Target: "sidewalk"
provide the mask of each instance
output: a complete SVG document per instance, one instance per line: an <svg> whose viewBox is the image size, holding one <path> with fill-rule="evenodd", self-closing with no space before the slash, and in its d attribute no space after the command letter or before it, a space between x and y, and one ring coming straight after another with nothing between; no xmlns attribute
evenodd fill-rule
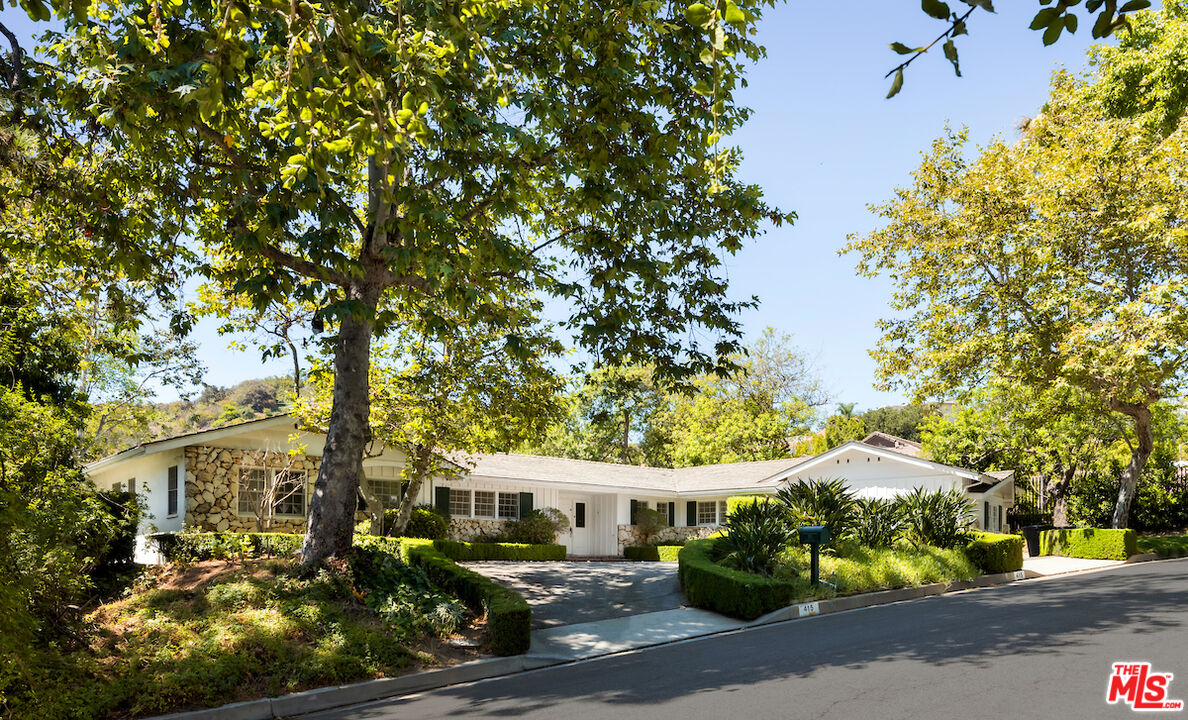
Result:
<svg viewBox="0 0 1188 720"><path fill-rule="evenodd" d="M1108 568L1125 564L1125 561L1072 558L1057 556L1042 556L1034 558L1024 557L1023 569L1028 578L1041 577Z"/></svg>

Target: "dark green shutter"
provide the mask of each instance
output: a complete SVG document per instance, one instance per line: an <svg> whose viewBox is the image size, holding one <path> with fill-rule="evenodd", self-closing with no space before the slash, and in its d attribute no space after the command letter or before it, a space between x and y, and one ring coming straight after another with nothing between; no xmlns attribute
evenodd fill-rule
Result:
<svg viewBox="0 0 1188 720"><path fill-rule="evenodd" d="M448 515L450 508L450 488L439 486L435 488L435 506L438 511L443 514Z"/></svg>
<svg viewBox="0 0 1188 720"><path fill-rule="evenodd" d="M634 499L630 499L630 504L629 525L637 525L638 501Z"/></svg>
<svg viewBox="0 0 1188 720"><path fill-rule="evenodd" d="M667 505L668 523L670 527L675 525L675 502L669 502Z"/></svg>
<svg viewBox="0 0 1188 720"><path fill-rule="evenodd" d="M529 492L519 492L519 507L520 513L519 518L523 518L533 511L533 494Z"/></svg>
<svg viewBox="0 0 1188 720"><path fill-rule="evenodd" d="M686 526L697 526L697 501L688 501L686 511Z"/></svg>

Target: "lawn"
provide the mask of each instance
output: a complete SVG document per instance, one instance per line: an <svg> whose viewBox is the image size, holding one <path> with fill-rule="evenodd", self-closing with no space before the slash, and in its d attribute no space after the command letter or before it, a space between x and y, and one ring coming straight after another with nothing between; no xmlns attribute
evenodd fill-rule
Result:
<svg viewBox="0 0 1188 720"><path fill-rule="evenodd" d="M836 586L836 591L825 585L814 590L810 585L810 553L807 547L792 546L780 556L774 577L803 586L800 599L811 597L823 598L942 582L972 579L981 573L960 548L942 549L928 546L916 547L903 543L893 548L871 548L851 542L841 542L820 556L820 578Z"/></svg>
<svg viewBox="0 0 1188 720"><path fill-rule="evenodd" d="M16 716L30 718L133 718L297 691L308 688L396 675L425 666L445 664L477 657L478 650L458 650L444 640L458 633L472 640L482 633L463 605L434 588L421 570L406 566L389 556L368 560L366 579L349 564L309 577L300 577L289 560L259 560L242 563L211 560L180 569L163 569L142 579L127 598L102 605L88 616L94 627L88 645L28 659L24 691L8 697Z"/></svg>
<svg viewBox="0 0 1188 720"><path fill-rule="evenodd" d="M1175 558L1188 556L1188 534L1178 536L1140 536L1137 541L1139 550L1143 552L1154 552L1161 558Z"/></svg>

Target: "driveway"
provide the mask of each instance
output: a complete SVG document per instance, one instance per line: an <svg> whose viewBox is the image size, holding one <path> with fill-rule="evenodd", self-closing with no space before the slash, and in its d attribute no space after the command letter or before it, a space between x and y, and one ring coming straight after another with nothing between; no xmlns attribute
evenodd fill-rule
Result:
<svg viewBox="0 0 1188 720"><path fill-rule="evenodd" d="M522 594L533 608L533 628L547 628L679 608L685 603L679 588L676 563L643 562L469 562L463 564Z"/></svg>

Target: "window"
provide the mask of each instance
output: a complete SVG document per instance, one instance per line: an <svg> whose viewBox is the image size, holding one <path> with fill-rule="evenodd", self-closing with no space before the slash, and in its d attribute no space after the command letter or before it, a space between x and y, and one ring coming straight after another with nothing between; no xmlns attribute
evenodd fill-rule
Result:
<svg viewBox="0 0 1188 720"><path fill-rule="evenodd" d="M575 509L574 528L586 528L586 504L583 502L575 502Z"/></svg>
<svg viewBox="0 0 1188 720"><path fill-rule="evenodd" d="M474 496L474 514L476 517L489 518L494 518L496 513L496 493L493 491L475 491Z"/></svg>
<svg viewBox="0 0 1188 720"><path fill-rule="evenodd" d="M454 517L471 517L471 491L451 487L450 491L449 510L449 514Z"/></svg>
<svg viewBox="0 0 1188 720"><path fill-rule="evenodd" d="M278 471L274 476L276 502L274 509L275 514L302 516L306 513L304 503L306 480L305 472Z"/></svg>
<svg viewBox="0 0 1188 720"><path fill-rule="evenodd" d="M499 493L498 504L498 515L500 519L518 519L519 515L519 500L518 493Z"/></svg>
<svg viewBox="0 0 1188 720"><path fill-rule="evenodd" d="M367 481L374 499L385 508L395 508L399 506L401 499L401 483L399 479L388 479L390 478L378 479L368 478Z"/></svg>
<svg viewBox="0 0 1188 720"><path fill-rule="evenodd" d="M244 468L241 472L238 493L238 512L246 514L255 514L259 508L265 487L266 475L266 470L262 468Z"/></svg>
<svg viewBox="0 0 1188 720"><path fill-rule="evenodd" d="M242 468L238 489L237 509L239 513L254 515L260 510L267 490L272 489L273 513L277 515L303 516L305 512L306 474L302 472L297 472L259 468Z"/></svg>
<svg viewBox="0 0 1188 720"><path fill-rule="evenodd" d="M123 492L123 483L118 481L112 484L111 489L112 492Z"/></svg>
<svg viewBox="0 0 1188 720"><path fill-rule="evenodd" d="M697 502L697 525L710 525L717 524L717 514L718 504L714 501Z"/></svg>
<svg viewBox="0 0 1188 720"><path fill-rule="evenodd" d="M168 468L167 491L167 516L175 516L178 512L178 466L172 466Z"/></svg>

